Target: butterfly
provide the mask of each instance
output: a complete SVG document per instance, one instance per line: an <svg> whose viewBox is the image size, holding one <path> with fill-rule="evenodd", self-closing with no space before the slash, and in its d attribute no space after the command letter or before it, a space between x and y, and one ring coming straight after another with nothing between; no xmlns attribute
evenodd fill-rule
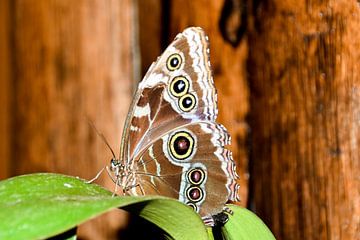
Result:
<svg viewBox="0 0 360 240"><path fill-rule="evenodd" d="M150 67L144 78L139 84L130 107L123 132L120 150L120 157L111 159L109 170L116 185L120 187L125 195L161 195L177 199L191 207L201 216L206 224L212 226L220 219L227 219L223 213L227 201L239 201L236 170L231 151L224 147L230 144L230 137L225 127L216 122L218 112L217 103L217 96L210 67L208 38L202 29L198 27L190 27L180 33L157 60Z"/></svg>

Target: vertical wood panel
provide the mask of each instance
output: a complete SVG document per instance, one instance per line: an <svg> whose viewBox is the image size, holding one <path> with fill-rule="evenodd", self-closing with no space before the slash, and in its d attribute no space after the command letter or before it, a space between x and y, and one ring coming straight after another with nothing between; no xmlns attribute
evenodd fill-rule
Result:
<svg viewBox="0 0 360 240"><path fill-rule="evenodd" d="M10 113L11 103L11 96L10 92L11 88L11 53L10 51L11 47L10 16L10 1L6 0L0 2L0 107L0 174L0 180L4 179L9 177L10 166L11 146L11 134L10 130L11 126L11 117Z"/></svg>
<svg viewBox="0 0 360 240"><path fill-rule="evenodd" d="M246 81L246 67L247 47L246 38L243 39L237 47L233 47L230 43L226 42L221 35L219 25L222 10L224 5L224 1L207 1L203 0L199 1L187 1L173 0L170 4L170 20L169 18L170 33L169 40L172 40L176 34L182 31L187 27L192 26L199 26L203 28L209 36L210 44L210 58L213 71L214 79L218 92L219 120L229 131L232 137L232 144L230 148L233 152L234 159L237 164L237 170L239 174L241 205L246 206L248 193L248 163L246 145L247 126L245 122L245 118L248 111L248 89Z"/></svg>
<svg viewBox="0 0 360 240"><path fill-rule="evenodd" d="M133 15L132 1L72 1L68 0L36 1L14 1L14 41L15 73L14 78L15 86L14 93L15 99L13 112L14 116L14 130L13 135L15 139L14 154L14 175L32 172L55 172L73 175L88 179L92 178L111 158L110 152L94 130L87 122L88 117L104 135L117 153L119 149L121 132L130 101L133 77L132 50ZM94 220L95 224L88 223L80 228L80 237L88 237L94 239L115 239L119 225L123 220L123 215L114 213L109 216ZM112 189L113 185L105 175L99 182Z"/></svg>
<svg viewBox="0 0 360 240"><path fill-rule="evenodd" d="M260 1L256 9L249 39L249 80L251 87L251 126L253 130L252 158L255 166L253 171L254 199L256 210L272 229L278 239L360 239L360 153L360 127L359 123L360 103L360 36L359 32L360 12L358 1L283 1Z"/></svg>
<svg viewBox="0 0 360 240"><path fill-rule="evenodd" d="M139 37L139 42L141 61L141 68L142 76L144 76L151 64L155 61L162 51L162 38L164 31L164 27L165 23L162 22L164 13L161 0L150 0L144 1L138 0L138 15Z"/></svg>

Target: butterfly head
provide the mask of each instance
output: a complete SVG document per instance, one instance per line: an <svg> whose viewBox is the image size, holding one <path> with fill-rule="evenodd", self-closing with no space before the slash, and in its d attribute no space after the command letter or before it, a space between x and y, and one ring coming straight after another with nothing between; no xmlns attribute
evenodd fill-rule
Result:
<svg viewBox="0 0 360 240"><path fill-rule="evenodd" d="M110 166L109 168L111 173L114 177L115 178L112 177L113 180L117 187L118 186L122 188L123 194L125 194L134 186L129 186L130 181L132 178L131 176L133 175L123 162L118 159L114 157L110 161Z"/></svg>
<svg viewBox="0 0 360 240"><path fill-rule="evenodd" d="M125 173L124 173L125 168L124 164L121 163L118 159L114 158L113 157L110 161L110 170L114 175L116 180L115 183L118 184L120 183L122 178L124 177Z"/></svg>
<svg viewBox="0 0 360 240"><path fill-rule="evenodd" d="M121 170L125 169L124 168L124 165L118 160L116 158L112 158L110 161L110 168L111 172L115 173L115 175L116 175L120 174Z"/></svg>
<svg viewBox="0 0 360 240"><path fill-rule="evenodd" d="M115 158L112 158L110 161L110 171L114 174L116 178L120 178L118 179L120 180L126 176L127 174L127 172L125 166L122 162Z"/></svg>

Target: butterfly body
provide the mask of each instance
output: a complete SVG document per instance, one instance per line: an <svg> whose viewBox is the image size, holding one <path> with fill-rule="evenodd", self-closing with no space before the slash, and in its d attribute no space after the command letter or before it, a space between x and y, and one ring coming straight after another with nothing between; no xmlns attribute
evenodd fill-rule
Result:
<svg viewBox="0 0 360 240"><path fill-rule="evenodd" d="M190 206L204 218L209 225L213 225L212 216L222 213L225 203L229 200L238 201L237 191L239 187L236 182L237 177L231 151L225 148L230 142L230 137L225 128L216 122L217 112L217 98L210 67L209 54L209 46L207 37L201 28L192 27L179 34L171 44L150 68L144 78L140 83L133 99L124 129L119 160L112 160L110 169L114 172L116 184L122 187L124 193L134 195L162 195L174 198Z"/></svg>

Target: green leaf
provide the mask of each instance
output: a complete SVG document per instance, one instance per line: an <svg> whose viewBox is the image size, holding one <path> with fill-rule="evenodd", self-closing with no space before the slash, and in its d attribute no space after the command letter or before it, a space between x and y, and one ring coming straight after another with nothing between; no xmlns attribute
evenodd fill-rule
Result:
<svg viewBox="0 0 360 240"><path fill-rule="evenodd" d="M207 227L208 237L209 240L215 240L214 237L212 230L214 230L210 227Z"/></svg>
<svg viewBox="0 0 360 240"><path fill-rule="evenodd" d="M148 202L140 202L136 204L122 208L124 209L137 215L138 215L160 227L165 231L169 233L174 239L207 239L207 234L205 226L199 216L193 210L176 200L170 200L166 198L158 198ZM179 209L179 202L182 207ZM189 234L189 231L193 233ZM173 232L175 234L170 234Z"/></svg>
<svg viewBox="0 0 360 240"><path fill-rule="evenodd" d="M222 233L227 240L250 240L248 239L255 240L275 240L275 238L267 226L263 223L261 219L257 217L254 213L244 208L234 205L226 205L233 211L233 215L229 215L229 221L222 228Z"/></svg>
<svg viewBox="0 0 360 240"><path fill-rule="evenodd" d="M112 197L112 193L97 185L93 184L88 184L82 180L72 177L61 175L44 173L38 174L24 175L5 180L0 182L0 239L32 239L47 238L61 233L71 229L84 222L113 208L122 207L129 211L137 214L155 224L166 232L175 239L207 239L207 233L201 218L188 207L178 201L158 196L136 197Z"/></svg>

